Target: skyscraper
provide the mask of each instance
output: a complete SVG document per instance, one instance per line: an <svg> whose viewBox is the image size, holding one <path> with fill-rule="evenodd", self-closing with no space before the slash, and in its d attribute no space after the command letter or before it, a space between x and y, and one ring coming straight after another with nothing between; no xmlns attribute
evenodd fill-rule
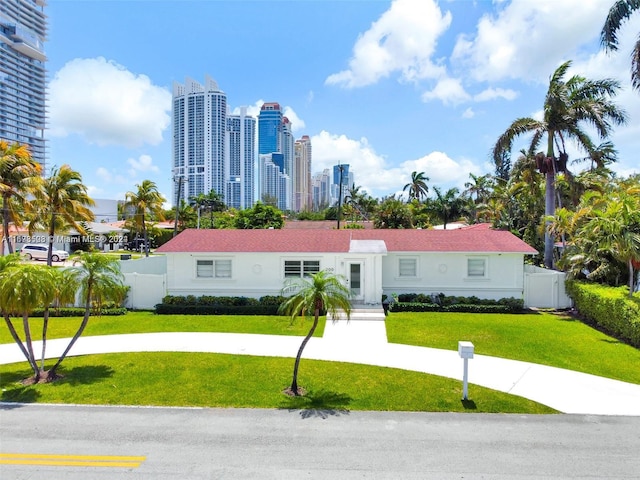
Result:
<svg viewBox="0 0 640 480"><path fill-rule="evenodd" d="M174 191L173 198L177 203L182 199L186 201L200 194L207 194L212 190L226 199L226 185L228 172L226 143L227 133L227 98L225 93L219 89L218 84L207 75L204 86L187 77L185 85L174 82L173 89L173 166Z"/></svg>
<svg viewBox="0 0 640 480"><path fill-rule="evenodd" d="M46 125L46 115L45 100L46 80L44 44L46 37L47 22L44 12L46 0L0 0L0 138L10 141L28 145L32 157L44 167L46 163L46 154L44 132Z"/></svg>
<svg viewBox="0 0 640 480"><path fill-rule="evenodd" d="M312 206L311 171L312 148L310 139L308 135L305 135L295 142L295 153L293 165L293 210L297 212L305 210L311 210Z"/></svg>
<svg viewBox="0 0 640 480"><path fill-rule="evenodd" d="M283 115L280 106L277 102L269 102L262 105L258 118L258 155L281 152L282 132Z"/></svg>
<svg viewBox="0 0 640 480"><path fill-rule="evenodd" d="M241 107L239 115L230 115L227 120L228 126L228 164L229 171L227 175L228 181L225 202L227 206L238 209L251 208L254 203L254 162L256 121L254 117L246 115L246 107Z"/></svg>

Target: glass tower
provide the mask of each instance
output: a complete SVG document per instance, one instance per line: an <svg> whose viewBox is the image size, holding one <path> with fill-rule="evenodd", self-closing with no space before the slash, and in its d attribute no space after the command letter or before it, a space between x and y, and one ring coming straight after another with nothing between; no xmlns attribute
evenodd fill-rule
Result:
<svg viewBox="0 0 640 480"><path fill-rule="evenodd" d="M262 105L258 118L258 155L281 152L282 132L283 114L279 104L275 102L269 102Z"/></svg>
<svg viewBox="0 0 640 480"><path fill-rule="evenodd" d="M47 21L44 12L46 0L0 0L0 138L9 141L28 145L32 158L46 167L46 154L44 132L46 125L46 77L44 45L46 38Z"/></svg>

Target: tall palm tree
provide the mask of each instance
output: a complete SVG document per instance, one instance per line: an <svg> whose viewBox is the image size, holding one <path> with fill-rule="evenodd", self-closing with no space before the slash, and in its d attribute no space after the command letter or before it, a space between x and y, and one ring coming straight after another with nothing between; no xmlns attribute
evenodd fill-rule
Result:
<svg viewBox="0 0 640 480"><path fill-rule="evenodd" d="M84 304L85 312L79 328L56 363L47 373L50 380L56 379L56 371L71 349L83 332L89 320L92 308L99 310L105 301L121 302L126 294L126 288L124 284L124 278L120 270L119 260L114 257L98 253L83 252L78 260L74 261L74 266L70 268L70 273L73 280L79 287L80 297Z"/></svg>
<svg viewBox="0 0 640 480"><path fill-rule="evenodd" d="M408 190L409 198L410 200L413 199L420 201L421 197L426 197L429 189L426 182L430 180L425 174L424 172L413 171L411 175L411 180L403 188L403 192Z"/></svg>
<svg viewBox="0 0 640 480"><path fill-rule="evenodd" d="M292 382L290 389L291 393L296 396L300 395L297 379L301 356L307 343L314 333L318 323L320 312L325 310L335 318L339 310L345 311L348 320L351 312L350 296L351 290L345 285L343 277L322 270L315 274L311 274L308 278L288 279L282 290L282 295L292 295L280 306L280 311L290 316L292 321L301 314L310 315L313 311L314 318L312 326L299 349L295 361Z"/></svg>
<svg viewBox="0 0 640 480"><path fill-rule="evenodd" d="M49 248L47 258L47 265L52 266L52 257L54 237L57 232L63 232L72 227L82 235L87 235L83 222L94 220L94 214L88 207L94 206L96 202L88 195L87 188L82 182L82 175L66 164L53 169L50 176L44 180L41 189L37 192L34 202L34 214L29 225L30 234L40 226L48 231L48 242Z"/></svg>
<svg viewBox="0 0 640 480"><path fill-rule="evenodd" d="M125 204L135 209L135 223L137 227L142 230L145 244L145 255L149 257L149 244L146 223L149 214L159 220L163 220L163 212L162 208L164 199L159 192L156 183L150 180L145 180L140 184L136 184L137 190L134 192L130 191L125 194Z"/></svg>
<svg viewBox="0 0 640 480"><path fill-rule="evenodd" d="M527 117L516 119L499 138L493 149L493 157L496 164L501 161L505 151L510 151L516 138L524 134L533 134L529 152L536 151L546 135L546 156L542 154L546 174L545 207L545 216L548 218L554 215L556 202L555 181L559 156L566 156L565 139L573 140L588 153L596 149L582 126L593 126L600 138L605 139L610 135L613 125L620 125L626 122L626 114L615 105L611 99L619 90L619 83L613 79L591 80L575 75L565 81L565 76L571 64L568 60L558 67L551 77L544 103L543 120L538 120ZM544 265L553 268L553 250L554 240L551 234L545 229Z"/></svg>
<svg viewBox="0 0 640 480"><path fill-rule="evenodd" d="M610 9L601 32L601 43L607 51L617 51L618 47L618 38L617 34L623 23L627 21L636 10L640 10L640 0L617 0ZM632 84L635 89L640 90L640 35L639 35L632 52L631 57L631 78Z"/></svg>
<svg viewBox="0 0 640 480"><path fill-rule="evenodd" d="M438 187L433 187L437 197L428 201L428 210L443 222L444 228L445 230L448 223L459 218L465 213L466 207L464 198L460 197L458 188L450 188L443 194Z"/></svg>
<svg viewBox="0 0 640 480"><path fill-rule="evenodd" d="M32 159L27 146L17 143L10 143L5 140L0 140L0 194L2 198L3 233L3 242L6 246L9 253L13 253L13 247L10 241L9 232L9 222L19 223L20 217L17 206L26 204L26 196L39 188L40 176L42 169L39 163ZM3 244L0 254L4 255L4 246Z"/></svg>

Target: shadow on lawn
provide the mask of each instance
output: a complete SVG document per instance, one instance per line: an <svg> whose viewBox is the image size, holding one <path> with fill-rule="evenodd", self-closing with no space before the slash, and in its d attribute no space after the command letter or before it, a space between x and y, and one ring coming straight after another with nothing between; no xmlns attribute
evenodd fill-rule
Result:
<svg viewBox="0 0 640 480"><path fill-rule="evenodd" d="M303 419L314 417L318 417L325 419L331 416L335 416L349 414L348 406L352 399L348 395L340 393L321 390L317 392L310 391L305 396L291 397L287 397L280 408L289 410L290 412L295 411L299 411L300 415Z"/></svg>

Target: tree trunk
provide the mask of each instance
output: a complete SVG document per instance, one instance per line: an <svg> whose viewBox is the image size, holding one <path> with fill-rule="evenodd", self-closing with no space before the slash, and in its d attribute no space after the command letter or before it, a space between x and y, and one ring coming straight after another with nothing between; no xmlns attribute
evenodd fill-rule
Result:
<svg viewBox="0 0 640 480"><path fill-rule="evenodd" d="M551 167L546 173L545 208L545 216L547 217L555 215L555 167L553 161ZM544 249L544 264L546 268L553 269L553 259L554 239L553 235L549 232L549 228L551 221L547 219L545 222ZM553 158L554 154L553 147L553 142L554 132L549 130L548 135L548 145L547 156Z"/></svg>
<svg viewBox="0 0 640 480"><path fill-rule="evenodd" d="M56 214L52 214L52 217L50 223L49 230L48 247L47 260L47 264L48 266L52 266L53 245L54 241L55 226L54 221L55 223L54 215Z"/></svg>
<svg viewBox="0 0 640 480"><path fill-rule="evenodd" d="M29 355L24 345L19 337L11 320L8 314L4 313L6 314L3 315L8 328L12 337L17 344L24 355L26 360L29 361Z"/></svg>
<svg viewBox="0 0 640 480"><path fill-rule="evenodd" d="M148 236L146 227L145 216L143 211L142 218L143 238L144 242L145 256L148 257L149 255L149 251Z"/></svg>
<svg viewBox="0 0 640 480"><path fill-rule="evenodd" d="M49 371L49 378L51 379L55 378L57 369L62 362L66 357L69 352L73 346L80 337L89 321L91 306L91 301L92 285L90 281L87 289L85 305L85 313L82 321L76 333L56 363Z"/></svg>
<svg viewBox="0 0 640 480"><path fill-rule="evenodd" d="M14 253L13 250L9 235L9 217L8 200L9 200L7 196L3 196L3 236L2 255L4 255L4 245L5 243L7 246L8 255Z"/></svg>
<svg viewBox="0 0 640 480"><path fill-rule="evenodd" d="M634 271L633 260L631 257L628 261L629 283L629 298L632 298L634 291Z"/></svg>
<svg viewBox="0 0 640 480"><path fill-rule="evenodd" d="M291 387L291 391L297 396L299 395L298 389L297 378L299 365L303 351L306 345L309 340L313 335L317 326L320 312L320 309L316 307L314 317L314 321L312 327L303 341L298 351L295 362Z"/></svg>
<svg viewBox="0 0 640 480"><path fill-rule="evenodd" d="M41 366L40 368L44 371L45 367L45 361L46 343L48 326L49 314L49 306L45 306L43 317L42 340Z"/></svg>
<svg viewBox="0 0 640 480"><path fill-rule="evenodd" d="M28 354L28 360L34 372L35 379L35 383L37 383L39 379L39 375L40 371L37 365L34 354L30 329L28 318L29 318L27 313L23 313L23 327L25 334L25 339L26 347Z"/></svg>

